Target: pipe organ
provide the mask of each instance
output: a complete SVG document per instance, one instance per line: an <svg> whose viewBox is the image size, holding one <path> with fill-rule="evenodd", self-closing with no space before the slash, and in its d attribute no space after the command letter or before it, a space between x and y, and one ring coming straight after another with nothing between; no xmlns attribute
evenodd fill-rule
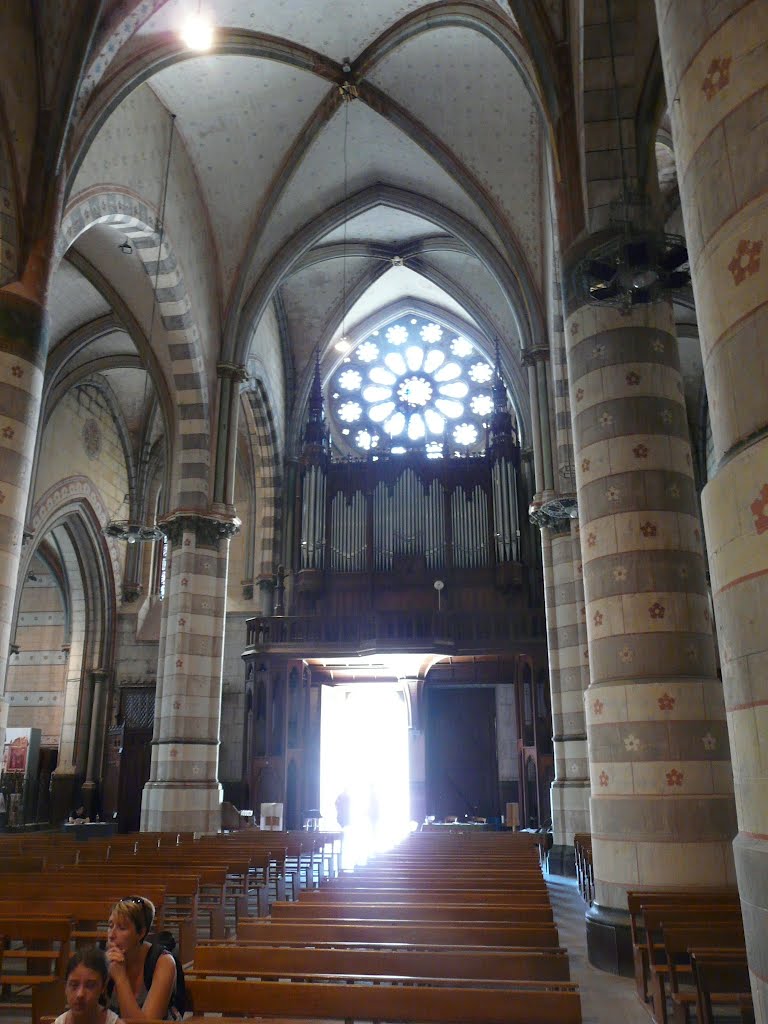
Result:
<svg viewBox="0 0 768 1024"><path fill-rule="evenodd" d="M302 571L329 569L334 573L389 572L410 564L418 564L427 570L486 569L520 560L519 541L518 448L509 456L430 460L416 453L357 462L315 461L304 467L298 499L301 509L298 565Z"/></svg>

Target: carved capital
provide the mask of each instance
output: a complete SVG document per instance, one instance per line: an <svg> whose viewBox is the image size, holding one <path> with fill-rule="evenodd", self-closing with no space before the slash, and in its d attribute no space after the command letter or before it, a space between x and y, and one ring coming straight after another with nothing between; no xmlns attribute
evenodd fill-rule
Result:
<svg viewBox="0 0 768 1024"><path fill-rule="evenodd" d="M207 514L183 511L177 511L165 517L158 525L174 548L181 546L185 533L195 533L196 546L218 549L219 541L232 539L239 531L241 523L238 517Z"/></svg>
<svg viewBox="0 0 768 1024"><path fill-rule="evenodd" d="M219 362L216 367L218 378L228 378L238 383L243 383L249 379L249 375L247 369L244 365L225 362Z"/></svg>
<svg viewBox="0 0 768 1024"><path fill-rule="evenodd" d="M521 356L521 361L523 366L534 365L538 362L548 361L550 357L549 345L537 345L530 346L522 351Z"/></svg>

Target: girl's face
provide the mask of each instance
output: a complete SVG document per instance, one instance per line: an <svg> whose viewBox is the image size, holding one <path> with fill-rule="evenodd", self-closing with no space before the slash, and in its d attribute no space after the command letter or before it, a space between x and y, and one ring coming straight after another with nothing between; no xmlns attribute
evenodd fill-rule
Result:
<svg viewBox="0 0 768 1024"><path fill-rule="evenodd" d="M132 920L123 915L112 914L108 921L108 946L117 948L124 952L140 944L139 935Z"/></svg>
<svg viewBox="0 0 768 1024"><path fill-rule="evenodd" d="M71 971L66 981L66 998L73 1016L87 1018L96 1014L99 1008L99 1000L106 985L98 972L80 964Z"/></svg>

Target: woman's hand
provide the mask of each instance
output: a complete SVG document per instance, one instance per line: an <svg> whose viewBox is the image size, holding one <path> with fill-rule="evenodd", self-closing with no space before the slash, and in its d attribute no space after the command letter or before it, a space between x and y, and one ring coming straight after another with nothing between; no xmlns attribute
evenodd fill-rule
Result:
<svg viewBox="0 0 768 1024"><path fill-rule="evenodd" d="M107 946L106 955L110 977L116 982L120 978L126 977L126 972L125 957L123 951L116 946Z"/></svg>

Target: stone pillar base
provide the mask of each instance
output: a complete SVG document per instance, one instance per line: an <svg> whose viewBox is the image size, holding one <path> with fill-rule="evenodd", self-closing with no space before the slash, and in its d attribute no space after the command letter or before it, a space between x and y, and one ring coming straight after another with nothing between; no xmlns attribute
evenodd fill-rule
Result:
<svg viewBox="0 0 768 1024"><path fill-rule="evenodd" d="M576 877L575 856L575 851L573 846L565 845L554 845L550 850L547 856L547 869L550 874L558 875L568 877Z"/></svg>
<svg viewBox="0 0 768 1024"><path fill-rule="evenodd" d="M140 831L218 833L221 829L221 808L223 792L220 783L174 782L148 782L143 790Z"/></svg>
<svg viewBox="0 0 768 1024"><path fill-rule="evenodd" d="M634 977L634 965L629 914L625 911L593 904L586 913L586 927L587 949L589 962L595 967L610 973L630 977Z"/></svg>

